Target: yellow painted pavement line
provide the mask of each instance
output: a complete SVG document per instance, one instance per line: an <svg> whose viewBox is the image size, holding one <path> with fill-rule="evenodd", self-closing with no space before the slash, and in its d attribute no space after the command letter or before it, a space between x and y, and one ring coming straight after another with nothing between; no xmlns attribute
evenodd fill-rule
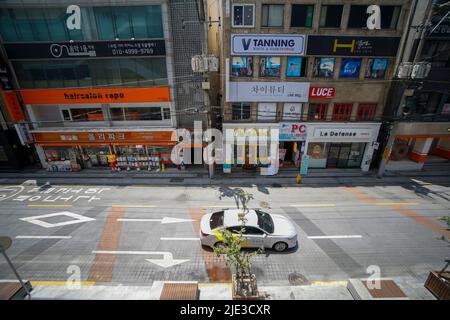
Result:
<svg viewBox="0 0 450 320"><path fill-rule="evenodd" d="M349 282L344 280L342 281L313 281L312 284L314 286L346 286L348 283Z"/></svg>
<svg viewBox="0 0 450 320"><path fill-rule="evenodd" d="M29 204L28 207L71 207L74 205L62 204Z"/></svg>
<svg viewBox="0 0 450 320"><path fill-rule="evenodd" d="M90 281L82 281L78 282L64 281L31 281L31 284L36 286L43 285L41 286L60 285L70 285L77 286L75 285L86 286L90 286L95 285L96 282Z"/></svg>
<svg viewBox="0 0 450 320"><path fill-rule="evenodd" d="M388 206L405 205L417 205L420 203L414 202L377 202L379 203L375 203L375 205L382 206Z"/></svg>
<svg viewBox="0 0 450 320"><path fill-rule="evenodd" d="M154 205L127 205L115 204L111 206L114 208L154 208L158 206Z"/></svg>

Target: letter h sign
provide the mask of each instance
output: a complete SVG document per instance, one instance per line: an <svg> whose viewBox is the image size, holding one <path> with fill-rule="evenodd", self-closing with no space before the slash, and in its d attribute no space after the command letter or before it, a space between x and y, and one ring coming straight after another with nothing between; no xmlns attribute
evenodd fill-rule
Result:
<svg viewBox="0 0 450 320"><path fill-rule="evenodd" d="M333 53L336 53L336 49L339 48L350 48L350 52L352 53L354 52L355 44L355 40L352 40L351 44L338 44L338 40L336 39L334 40L333 49Z"/></svg>

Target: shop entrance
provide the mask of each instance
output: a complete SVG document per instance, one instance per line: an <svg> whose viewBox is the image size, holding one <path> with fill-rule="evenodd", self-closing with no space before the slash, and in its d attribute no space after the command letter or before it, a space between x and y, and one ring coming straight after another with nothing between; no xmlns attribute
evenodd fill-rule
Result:
<svg viewBox="0 0 450 320"><path fill-rule="evenodd" d="M326 168L346 168L359 167L361 163L363 153L365 145L364 143L331 143L329 147Z"/></svg>

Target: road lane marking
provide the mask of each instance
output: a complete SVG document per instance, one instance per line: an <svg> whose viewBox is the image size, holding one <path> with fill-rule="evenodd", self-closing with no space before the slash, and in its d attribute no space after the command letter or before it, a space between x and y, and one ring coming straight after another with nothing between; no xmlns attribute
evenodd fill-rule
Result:
<svg viewBox="0 0 450 320"><path fill-rule="evenodd" d="M85 286L91 286L95 285L95 282L91 281L82 281L78 282L66 281L30 281L33 286L48 286L61 285L78 286L76 285Z"/></svg>
<svg viewBox="0 0 450 320"><path fill-rule="evenodd" d="M186 222L191 222L194 220L190 219L186 219L169 217L164 217L161 219L155 219L135 218L137 219L132 218L128 218L122 219L124 218L117 219L117 221L134 222L159 222L162 224L168 224Z"/></svg>
<svg viewBox="0 0 450 320"><path fill-rule="evenodd" d="M20 218L20 220L34 224L38 225L45 228L50 228L64 226L72 224L83 223L93 221L96 219L67 211L62 211L64 212L60 212L49 214ZM41 219L49 218L53 217L67 217L71 218L71 220L55 223L48 222Z"/></svg>
<svg viewBox="0 0 450 320"><path fill-rule="evenodd" d="M16 239L70 239L73 237L71 236L38 236L24 235L23 235L16 236Z"/></svg>
<svg viewBox="0 0 450 320"><path fill-rule="evenodd" d="M375 205L382 206L390 206L407 205L418 205L418 203L416 202L378 202L380 203L375 203Z"/></svg>
<svg viewBox="0 0 450 320"><path fill-rule="evenodd" d="M292 204L288 206L292 207L334 207L337 205L335 204Z"/></svg>
<svg viewBox="0 0 450 320"><path fill-rule="evenodd" d="M73 205L65 204L29 204L28 207L73 207Z"/></svg>
<svg viewBox="0 0 450 320"><path fill-rule="evenodd" d="M127 205L115 204L111 206L113 207L111 208L154 208L158 206L154 205Z"/></svg>
<svg viewBox="0 0 450 320"><path fill-rule="evenodd" d="M201 238L197 238L193 237L191 238L175 237L161 237L160 240L169 241L199 241L200 239Z"/></svg>
<svg viewBox="0 0 450 320"><path fill-rule="evenodd" d="M309 239L338 239L355 238L362 238L362 235L334 235L332 236L308 236Z"/></svg>

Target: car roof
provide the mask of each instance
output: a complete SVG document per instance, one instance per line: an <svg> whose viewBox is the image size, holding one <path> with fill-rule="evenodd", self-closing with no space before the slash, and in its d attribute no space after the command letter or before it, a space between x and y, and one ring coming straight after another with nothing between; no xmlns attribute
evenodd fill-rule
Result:
<svg viewBox="0 0 450 320"><path fill-rule="evenodd" d="M239 226L243 224L239 221L238 214L244 210L240 209L230 209L228 210L224 210L224 227ZM255 210L249 210L245 217L246 217L247 220L246 225L249 226L258 226L258 218L256 213Z"/></svg>

